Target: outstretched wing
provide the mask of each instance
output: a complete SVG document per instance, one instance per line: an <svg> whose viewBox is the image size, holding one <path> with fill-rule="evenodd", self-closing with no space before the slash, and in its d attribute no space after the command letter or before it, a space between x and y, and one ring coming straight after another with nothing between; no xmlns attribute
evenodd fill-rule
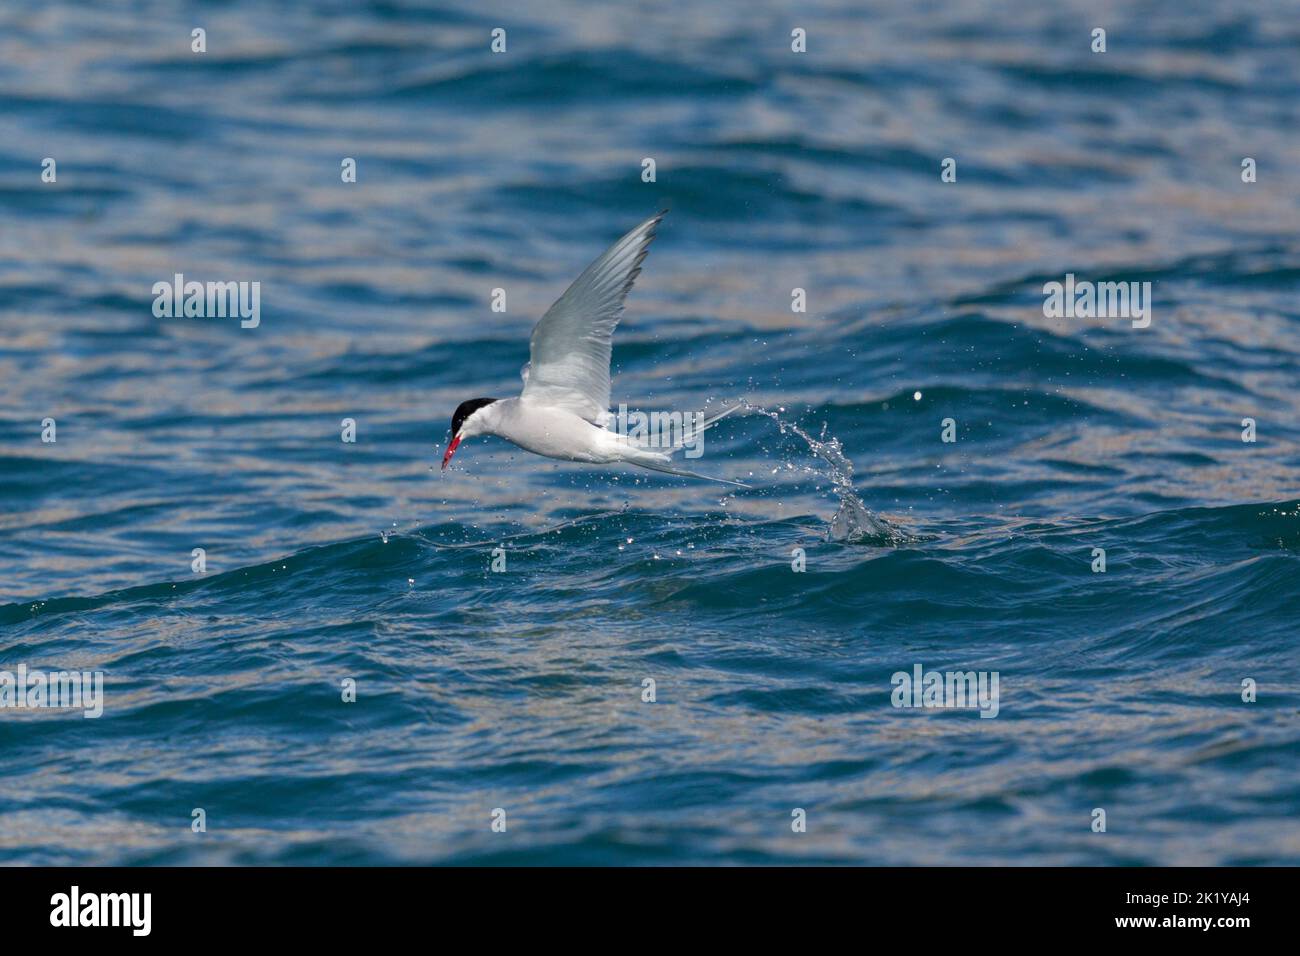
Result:
<svg viewBox="0 0 1300 956"><path fill-rule="evenodd" d="M608 413L610 400L610 366L613 332L623 312L625 299L634 282L665 210L632 229L594 261L550 308L534 328L530 342L530 361L523 371L525 384L520 398L530 401L564 408L593 423L601 423Z"/></svg>

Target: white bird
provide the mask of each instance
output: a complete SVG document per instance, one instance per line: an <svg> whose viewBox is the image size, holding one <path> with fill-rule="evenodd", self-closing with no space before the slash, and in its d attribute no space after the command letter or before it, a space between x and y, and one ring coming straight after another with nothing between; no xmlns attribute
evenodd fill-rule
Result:
<svg viewBox="0 0 1300 956"><path fill-rule="evenodd" d="M479 398L462 402L453 414L450 440L441 463L444 472L461 443L472 436L495 435L538 455L562 460L601 464L626 463L679 476L705 479L746 487L741 483L673 468L671 453L739 406L735 405L710 419L668 452L657 450L608 428L616 418L610 412L612 334L624 311L624 304L665 210L632 229L592 263L543 316L530 335L530 361L520 369L524 384L520 397L507 399Z"/></svg>

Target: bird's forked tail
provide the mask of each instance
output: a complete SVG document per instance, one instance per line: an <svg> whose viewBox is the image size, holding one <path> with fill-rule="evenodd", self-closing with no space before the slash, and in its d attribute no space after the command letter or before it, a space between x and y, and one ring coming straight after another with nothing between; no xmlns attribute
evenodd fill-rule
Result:
<svg viewBox="0 0 1300 956"><path fill-rule="evenodd" d="M671 475L712 481L745 488L751 487L741 482L702 474L683 469L673 467L672 454L682 449L687 444L723 418L742 407L739 403L731 406L720 413L705 420L699 427L694 429L687 435L682 435L681 440L665 453L644 448L638 449L639 455L628 459L631 463L647 469Z"/></svg>

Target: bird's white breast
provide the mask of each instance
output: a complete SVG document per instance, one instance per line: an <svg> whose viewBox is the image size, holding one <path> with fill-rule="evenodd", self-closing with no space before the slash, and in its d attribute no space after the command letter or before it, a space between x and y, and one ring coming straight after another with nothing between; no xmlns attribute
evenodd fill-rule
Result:
<svg viewBox="0 0 1300 956"><path fill-rule="evenodd" d="M624 456L618 452L622 444L617 435L591 424L573 413L557 408L535 404L523 399L506 399L489 407L495 411L491 423L491 432L532 453L559 459L595 463L606 463L619 460Z"/></svg>

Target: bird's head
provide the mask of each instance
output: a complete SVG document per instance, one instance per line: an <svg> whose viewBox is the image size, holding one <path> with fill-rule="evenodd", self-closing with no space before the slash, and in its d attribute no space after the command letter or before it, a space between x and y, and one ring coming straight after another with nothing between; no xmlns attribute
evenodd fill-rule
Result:
<svg viewBox="0 0 1300 956"><path fill-rule="evenodd" d="M445 452L442 463L442 470L445 470L463 439L486 432L487 418L481 411L498 400L491 398L476 398L461 403L454 412L451 424L451 438Z"/></svg>

